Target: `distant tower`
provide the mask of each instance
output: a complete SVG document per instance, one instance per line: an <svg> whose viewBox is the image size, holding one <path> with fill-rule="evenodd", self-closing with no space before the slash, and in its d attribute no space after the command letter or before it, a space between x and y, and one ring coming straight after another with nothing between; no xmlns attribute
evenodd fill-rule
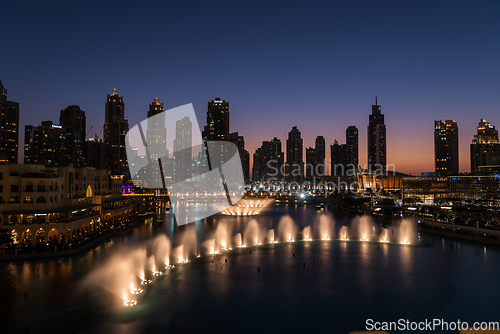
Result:
<svg viewBox="0 0 500 334"><path fill-rule="evenodd" d="M477 128L477 135L474 135L474 138L470 146L471 174L478 175L479 167L486 166L496 166L500 165L500 145L498 136L498 132L493 125L492 125L484 119L481 119Z"/></svg>
<svg viewBox="0 0 500 334"><path fill-rule="evenodd" d="M191 178L192 147L192 123L188 117L184 117L176 122L176 137L173 144L173 155L175 162L175 181L180 182Z"/></svg>
<svg viewBox="0 0 500 334"><path fill-rule="evenodd" d="M434 142L435 173L441 176L458 175L459 173L459 149L458 145L459 141L458 136L458 128L457 123L453 120L447 120L443 121L435 121Z"/></svg>
<svg viewBox="0 0 500 334"><path fill-rule="evenodd" d="M86 145L85 141L86 131L86 120L85 111L82 111L79 106L72 105L60 111L60 125L66 130L66 148L67 152L66 161L76 167L81 167L85 166L86 152Z"/></svg>
<svg viewBox="0 0 500 334"><path fill-rule="evenodd" d="M159 98L155 98L153 102L149 104L149 109L147 113L147 124L146 137L149 155L151 158L152 163L146 168L148 168L147 172L150 179L151 184L161 184L161 173L159 168L158 159L162 160L163 165L169 157L166 145L166 129L164 104L159 102ZM155 182L156 180L160 182Z"/></svg>
<svg viewBox="0 0 500 334"><path fill-rule="evenodd" d="M250 177L249 172L250 172L249 168L250 158L249 153L245 148L244 137L238 135L238 132L234 132L229 134L229 141L236 145L238 148L239 153L243 171L244 179L246 183L248 181Z"/></svg>
<svg viewBox="0 0 500 334"><path fill-rule="evenodd" d="M304 173L303 152L303 142L300 131L298 129L295 125L289 133L288 133L286 158L288 178L288 182L296 182L300 184L303 182Z"/></svg>
<svg viewBox="0 0 500 334"><path fill-rule="evenodd" d="M36 127L32 125L25 125L24 147L24 164L28 164L33 163L34 159L33 144L35 132Z"/></svg>
<svg viewBox="0 0 500 334"><path fill-rule="evenodd" d="M347 151L346 153L347 165L353 165L356 169L359 163L358 131L357 126L349 126L346 130L346 149Z"/></svg>
<svg viewBox="0 0 500 334"><path fill-rule="evenodd" d="M284 154L282 151L282 147L281 142L278 138L274 137L273 140L267 141L263 141L261 147L257 149L254 155L253 170L253 181L266 181L270 180L275 181L282 181L281 171L284 161Z"/></svg>
<svg viewBox="0 0 500 334"><path fill-rule="evenodd" d="M12 163L18 163L18 146L19 144L18 140L19 134L19 103L10 101L7 100L7 91L3 86L0 80L0 161Z"/></svg>
<svg viewBox="0 0 500 334"><path fill-rule="evenodd" d="M381 112L381 106L378 105L376 97L376 104L372 106L372 113L369 117L368 134L368 165L371 170L385 169L387 164L386 145L386 126L384 120L384 116Z"/></svg>
<svg viewBox="0 0 500 334"><path fill-rule="evenodd" d="M315 142L315 163L314 176L315 176L320 179L316 180L319 182L321 178L325 176L326 171L325 162L326 155L325 144L325 140L323 136L317 136Z"/></svg>
<svg viewBox="0 0 500 334"><path fill-rule="evenodd" d="M105 115L103 152L104 158L104 168L111 170L112 175L124 175L127 181L129 178L129 173L126 152L126 148L125 137L129 129L128 122L124 117L124 106L123 97L119 95L116 88L112 90L112 94L107 95L107 101L105 105Z"/></svg>

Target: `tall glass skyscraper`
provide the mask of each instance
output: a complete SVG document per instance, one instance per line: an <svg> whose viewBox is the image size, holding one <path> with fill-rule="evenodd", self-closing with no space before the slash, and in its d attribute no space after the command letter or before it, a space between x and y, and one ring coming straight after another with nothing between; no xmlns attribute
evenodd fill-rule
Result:
<svg viewBox="0 0 500 334"><path fill-rule="evenodd" d="M385 169L387 164L386 145L386 126L384 120L384 116L381 112L381 106L378 105L376 97L376 104L372 106L372 113L369 117L368 134L368 165L371 170Z"/></svg>

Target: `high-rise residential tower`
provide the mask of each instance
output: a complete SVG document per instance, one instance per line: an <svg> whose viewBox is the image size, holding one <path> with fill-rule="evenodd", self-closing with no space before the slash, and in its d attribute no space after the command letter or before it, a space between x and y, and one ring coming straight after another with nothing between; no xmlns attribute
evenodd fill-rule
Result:
<svg viewBox="0 0 500 334"><path fill-rule="evenodd" d="M12 163L17 163L18 159L19 117L19 103L10 101L7 100L7 91L3 86L0 80L0 161Z"/></svg>
<svg viewBox="0 0 500 334"><path fill-rule="evenodd" d="M303 142L300 131L298 129L295 125L288 134L287 144L286 159L287 168L286 168L288 176L287 175L288 182L295 182L299 184L303 182L304 174L303 149Z"/></svg>
<svg viewBox="0 0 500 334"><path fill-rule="evenodd" d="M29 144L29 148L25 152L25 163L42 164L49 166L62 166L67 165L67 151L66 130L60 125L55 124L51 121L42 121L41 125L36 126L33 132L33 136ZM30 128L25 128L25 134L34 129Z"/></svg>
<svg viewBox="0 0 500 334"><path fill-rule="evenodd" d="M434 151L435 171L437 175L441 176L458 175L459 173L459 149L458 145L459 141L458 134L458 127L456 121L452 120L447 120L443 121L435 121L434 134Z"/></svg>
<svg viewBox="0 0 500 334"><path fill-rule="evenodd" d="M356 126L349 126L346 130L346 150L347 150L346 154L347 164L357 167L359 163L358 130Z"/></svg>
<svg viewBox="0 0 500 334"><path fill-rule="evenodd" d="M331 154L331 176L344 176L346 175L353 176L355 172L352 170L357 168L359 163L358 154L358 129L354 126L349 126L346 130L346 144L339 144L337 140L335 140L333 145L330 146Z"/></svg>
<svg viewBox="0 0 500 334"><path fill-rule="evenodd" d="M32 125L25 125L24 147L24 164L27 164L34 163L34 158L35 160L33 149L33 144L35 133L36 127Z"/></svg>
<svg viewBox="0 0 500 334"><path fill-rule="evenodd" d="M372 113L369 117L368 134L368 164L370 169L373 170L385 169L387 164L386 145L386 126L384 120L384 114L381 113L381 106L377 102L377 97L376 100L376 104L372 106Z"/></svg>
<svg viewBox="0 0 500 334"><path fill-rule="evenodd" d="M315 148L306 148L306 167L305 176L307 180L311 181L320 182L325 175L325 140L323 136L317 136L315 143Z"/></svg>
<svg viewBox="0 0 500 334"><path fill-rule="evenodd" d="M477 128L477 135L474 135L474 138L470 146L471 174L478 175L479 167L486 166L496 166L500 165L500 144L498 136L498 130L492 125L484 119L481 119Z"/></svg>
<svg viewBox="0 0 500 334"><path fill-rule="evenodd" d="M60 111L60 124L65 130L66 144L66 150L67 154L66 159L67 163L71 163L75 167L81 167L85 166L86 154L86 145L85 141L86 131L86 120L85 111L82 111L79 106L72 105Z"/></svg>
<svg viewBox="0 0 500 334"><path fill-rule="evenodd" d="M128 122L124 116L124 106L123 97L119 95L116 88L112 90L112 94L107 95L107 101L105 105L104 139L103 144L104 168L111 170L112 175L124 175L125 179L129 179L128 173L129 174L126 151L125 137L129 129Z"/></svg>
<svg viewBox="0 0 500 334"><path fill-rule="evenodd" d="M207 120L206 135L207 139L211 141L218 140L229 141L229 102L224 101L219 98L215 98L215 100L208 102Z"/></svg>

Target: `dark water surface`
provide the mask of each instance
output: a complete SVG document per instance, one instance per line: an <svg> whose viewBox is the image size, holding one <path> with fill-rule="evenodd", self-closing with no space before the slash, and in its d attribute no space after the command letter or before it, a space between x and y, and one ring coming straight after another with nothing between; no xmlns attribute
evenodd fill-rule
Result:
<svg viewBox="0 0 500 334"><path fill-rule="evenodd" d="M402 319L417 321L436 318L451 321L500 321L500 258L498 248L423 234L418 246L356 242L318 241L274 244L237 250L216 256L206 256L175 268L155 281L137 306L130 308L116 307L117 299L104 290L82 288L82 282L88 273L102 264L117 249L140 243L160 233L166 233L171 239L179 228L172 225L172 218L167 214L164 226L157 227L149 222L143 224L126 236L112 239L87 252L63 258L12 262L0 262L0 326L8 333L53 333L57 332L114 333L318 333L345 333L356 330L364 330L366 320L395 321ZM275 229L283 214L289 214L299 226L299 230L315 223L320 213L315 208L274 206L256 218L260 225ZM232 222L235 232L242 232L251 218L218 216L195 224L199 240L204 240L220 221ZM350 220L344 217L335 217L337 230Z"/></svg>

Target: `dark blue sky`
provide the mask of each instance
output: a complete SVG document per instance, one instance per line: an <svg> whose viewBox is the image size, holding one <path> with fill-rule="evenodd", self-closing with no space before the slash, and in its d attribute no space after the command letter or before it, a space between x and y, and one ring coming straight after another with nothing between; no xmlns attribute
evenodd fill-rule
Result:
<svg viewBox="0 0 500 334"><path fill-rule="evenodd" d="M8 99L20 102L22 133L26 124L37 124L46 119L58 122L59 111L72 103L78 105L87 113L87 129L94 125L91 134L101 131L106 97L115 86L124 97L126 114L131 126L145 118L149 103L157 96L169 108L193 102L200 125L206 124L206 102L217 96L230 102L231 129L245 136L247 148L252 154L262 140L269 140L276 136L285 144L287 133L294 124L301 130L306 146L312 146L316 135L323 135L329 145L336 139L345 142L345 127L355 124L360 130L360 163L366 163L366 128L371 107L377 94L388 126L388 162L395 164L399 171L416 173L433 170L433 120L438 119L455 119L459 124L461 150L460 170L469 171L469 145L481 117L500 127L499 99L500 88L500 1L352 1L313 3L307 2L186 2L80 2L20 2L2 3L0 69L0 79L8 90Z"/></svg>

